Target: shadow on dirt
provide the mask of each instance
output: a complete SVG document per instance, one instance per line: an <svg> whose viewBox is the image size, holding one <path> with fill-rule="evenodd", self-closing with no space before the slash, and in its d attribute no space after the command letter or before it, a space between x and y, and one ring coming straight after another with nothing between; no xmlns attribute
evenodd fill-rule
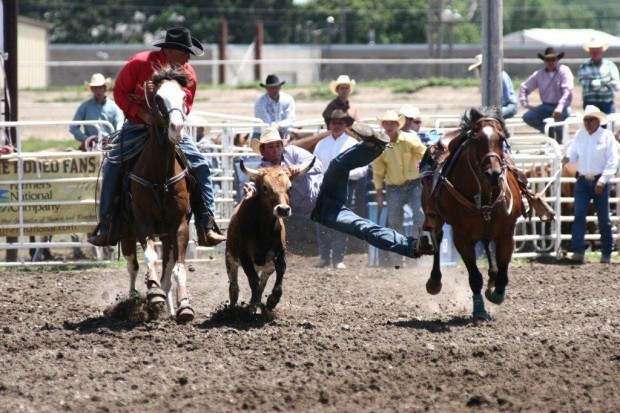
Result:
<svg viewBox="0 0 620 413"><path fill-rule="evenodd" d="M248 305L241 303L241 305L231 307L227 304L221 305L217 310L213 312L210 318L202 324L198 326L205 329L214 329L224 327L228 327L244 331L256 328L261 328L267 324L275 323L276 313L263 310L254 314Z"/></svg>
<svg viewBox="0 0 620 413"><path fill-rule="evenodd" d="M454 317L448 320L418 320L414 319L405 321L387 322L386 324L398 327L422 330L426 330L430 332L441 333L451 332L454 327L463 327L471 325L475 325L486 321L479 320L469 317Z"/></svg>
<svg viewBox="0 0 620 413"><path fill-rule="evenodd" d="M121 331L129 331L139 327L149 327L148 322L154 321L163 322L167 321L174 322L169 319L163 306L154 310L148 310L146 304L145 298L141 296L129 297L124 297L118 296L116 302L104 310L103 316L97 317L90 317L80 322L75 323L67 322L63 322L63 327L68 330L75 330L83 334L90 334L99 332L100 330Z"/></svg>

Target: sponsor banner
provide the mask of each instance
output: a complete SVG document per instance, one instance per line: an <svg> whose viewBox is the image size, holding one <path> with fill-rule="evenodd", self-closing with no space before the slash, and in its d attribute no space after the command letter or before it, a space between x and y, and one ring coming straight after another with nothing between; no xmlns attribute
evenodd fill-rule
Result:
<svg viewBox="0 0 620 413"><path fill-rule="evenodd" d="M37 181L22 184L21 201L27 203L38 203L38 205L23 205L24 224L47 224L40 228L25 228L25 235L51 234L60 233L87 232L92 230L93 225L83 226L77 225L86 222L96 222L97 218L95 205L96 181L86 182L55 182L54 179L69 178L88 178L97 177L101 158L97 153L91 157L54 159L44 158L39 159L29 158L24 161L24 179ZM19 208L17 204L20 200L19 187L16 183L9 184L4 182L17 180L17 159L0 159L0 236L11 236L19 234L19 228L6 228L6 226L19 224ZM62 205L57 202L75 202L75 204Z"/></svg>

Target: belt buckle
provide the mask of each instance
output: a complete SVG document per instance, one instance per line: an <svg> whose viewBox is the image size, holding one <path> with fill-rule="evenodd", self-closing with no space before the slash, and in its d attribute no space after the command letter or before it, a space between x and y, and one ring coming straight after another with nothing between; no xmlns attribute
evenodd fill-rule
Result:
<svg viewBox="0 0 620 413"><path fill-rule="evenodd" d="M585 174L583 175L582 175L585 179L589 181L593 181L596 180L596 176L594 175L589 175Z"/></svg>

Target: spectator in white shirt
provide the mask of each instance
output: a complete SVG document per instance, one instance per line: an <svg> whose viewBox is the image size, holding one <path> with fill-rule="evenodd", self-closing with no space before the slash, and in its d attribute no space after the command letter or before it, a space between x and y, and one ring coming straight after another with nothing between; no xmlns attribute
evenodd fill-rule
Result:
<svg viewBox="0 0 620 413"><path fill-rule="evenodd" d="M601 263L609 264L613 245L609 205L610 179L616 174L618 166L618 153L617 144L612 132L600 126L607 124L607 116L595 106L590 105L585 108L583 116L583 127L577 131L575 138L568 150L564 163L570 162L577 164L577 180L574 191L574 220L572 226L572 238L571 245L573 252L572 260L580 264L585 263L585 240L586 218L589 204L591 199L597 214L602 256Z"/></svg>
<svg viewBox="0 0 620 413"><path fill-rule="evenodd" d="M330 130L330 134L319 142L314 149L314 155L322 162L325 171L333 159L343 152L355 145L357 141L346 133L345 129L353 124L354 119L342 110L336 108L328 119L328 123ZM317 237L319 249L320 260L316 263L315 267L322 268L330 265L330 261L335 269L345 269L344 256L346 252L347 240L346 234L316 223ZM365 177L369 166L364 166L353 169L349 173L349 189L351 186L351 182ZM349 190L347 195L351 196L351 191Z"/></svg>

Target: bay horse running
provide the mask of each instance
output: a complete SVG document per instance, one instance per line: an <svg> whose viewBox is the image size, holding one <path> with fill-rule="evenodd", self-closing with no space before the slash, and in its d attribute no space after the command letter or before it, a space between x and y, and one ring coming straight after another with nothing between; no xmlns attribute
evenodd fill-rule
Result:
<svg viewBox="0 0 620 413"><path fill-rule="evenodd" d="M136 255L136 237L144 251L144 261L147 268L146 280L147 292L146 298L150 309L156 308L166 303L169 314L176 317L177 322L184 323L191 321L194 317L186 284L185 256L189 238L188 213L190 209L190 193L188 172L178 159L182 155L177 146L182 140L182 135L186 122L185 93L183 89L190 81L189 75L181 69L174 69L167 66L155 72L152 79L155 93L147 93L146 100L150 109L153 122L150 126L147 141L130 174L131 205L133 212L133 223L126 223L121 238L122 252L126 259L130 278L130 293L135 293L135 284L139 267ZM162 245L162 276L158 276L156 265L158 257L155 247L155 237L160 238ZM172 293L172 273L176 282L176 313Z"/></svg>
<svg viewBox="0 0 620 413"><path fill-rule="evenodd" d="M500 304L504 301L508 279L508 268L514 249L514 232L517 219L525 211L518 182L508 155L504 152L507 136L501 113L497 108L471 108L461 119L459 133L449 144L451 154L443 163L441 174L436 173L435 179L423 179L422 203L426 214L425 227L434 230L437 246L441 243L443 235L442 226L444 222L452 225L455 245L468 271L470 287L473 293L473 317L479 319L489 319L481 292L483 285L483 278L476 262L476 245L480 240L485 248L489 263L488 281L485 296L491 303ZM438 294L442 289L439 247L435 248L433 266L426 288L430 294ZM424 157L430 156L431 146ZM491 240L495 246L494 250L490 246Z"/></svg>

